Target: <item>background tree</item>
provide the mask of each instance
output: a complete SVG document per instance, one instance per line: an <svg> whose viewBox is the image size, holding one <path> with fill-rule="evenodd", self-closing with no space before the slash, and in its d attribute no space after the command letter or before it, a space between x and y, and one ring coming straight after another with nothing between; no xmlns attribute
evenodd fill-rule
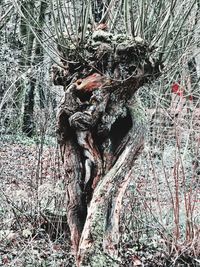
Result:
<svg viewBox="0 0 200 267"><path fill-rule="evenodd" d="M41 43L43 33L49 26L51 23L47 2L43 1L37 1L33 3L29 1L19 1L19 6L17 2L5 3L2 4L4 11L2 18L2 30L1 41L3 45L1 60L2 66L7 65L8 69L5 67L1 69L1 74L3 78L1 82L2 86L1 87L1 109L4 108L4 113L2 113L2 130L12 132L13 129L24 132L26 135L31 136L40 131L40 122L35 120L35 118L37 113L41 108L42 118L48 117L47 106L51 109L51 113L55 115L52 111L54 98L52 98L50 87L51 87L51 81L48 81L49 77L49 70L52 63L49 55L43 51L43 46ZM10 11L14 11L12 17L10 15ZM6 12L6 7L9 7L8 12ZM14 68L9 68L11 64Z"/></svg>

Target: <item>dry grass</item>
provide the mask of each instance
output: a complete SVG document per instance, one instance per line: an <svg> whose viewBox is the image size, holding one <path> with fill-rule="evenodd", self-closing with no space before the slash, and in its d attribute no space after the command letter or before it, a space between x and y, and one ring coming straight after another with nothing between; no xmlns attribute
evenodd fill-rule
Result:
<svg viewBox="0 0 200 267"><path fill-rule="evenodd" d="M198 109L192 111L180 113L173 118L167 113L156 112L153 117L148 141L142 156L136 163L137 168L134 171L132 184L127 192L127 196L124 199L125 209L126 213L122 215L122 229L124 232L121 239L121 254L126 266L128 262L139 262L145 266L200 266L200 200L199 196L200 184L200 160L199 155L200 135Z"/></svg>

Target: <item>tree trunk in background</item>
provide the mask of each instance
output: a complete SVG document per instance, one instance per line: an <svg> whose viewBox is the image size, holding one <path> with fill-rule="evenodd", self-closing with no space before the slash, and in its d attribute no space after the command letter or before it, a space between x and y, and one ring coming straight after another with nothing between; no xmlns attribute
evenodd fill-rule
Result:
<svg viewBox="0 0 200 267"><path fill-rule="evenodd" d="M27 58L28 60L26 64L30 67L30 73L28 73L28 84L25 90L26 90L24 104L24 109L23 122L22 131L27 134L27 136L31 137L33 135L35 126L34 125L34 104L35 100L36 82L38 83L39 94L40 100L40 106L44 108L44 93L42 88L40 84L41 83L40 78L37 82L37 69L39 69L40 65L43 61L43 48L38 40L29 28L29 33L31 41L28 46L27 53ZM37 35L37 38L42 39L42 29L45 22L45 13L47 6L46 2L41 1L40 6L40 10L38 19L38 23L34 23L35 27L35 31ZM35 4L31 5L28 11L34 13L34 5ZM35 45L33 44L35 40Z"/></svg>
<svg viewBox="0 0 200 267"><path fill-rule="evenodd" d="M24 109L22 121L22 131L26 133L30 137L32 132L33 126L33 121L32 114L34 107L34 88L35 80L30 77L26 80L26 74L27 68L31 69L31 60L32 56L34 39L34 35L27 24L26 18L28 17L28 12L33 13L34 7L35 6L29 3L25 3L22 7L22 11L25 17L21 16L20 19L20 36L23 47L21 51L21 55L19 61L19 68L22 77L17 81L16 104L20 113L21 109L21 105L24 105ZM24 94L24 99L22 98Z"/></svg>

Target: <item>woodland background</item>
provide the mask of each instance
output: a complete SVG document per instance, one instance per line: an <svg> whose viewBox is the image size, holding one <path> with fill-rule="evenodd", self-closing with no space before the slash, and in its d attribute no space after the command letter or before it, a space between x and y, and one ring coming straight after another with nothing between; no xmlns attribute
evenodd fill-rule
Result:
<svg viewBox="0 0 200 267"><path fill-rule="evenodd" d="M56 113L63 94L63 87L53 85L52 65L56 64L61 65L58 46L65 44L65 39L73 30L74 17L76 13L77 25L86 25L87 12L83 8L83 3L92 5L91 1L31 1L27 0L19 1L0 0L0 149L0 265L11 266L75 266L73 256L70 251L69 230L66 221L66 181L56 135ZM163 73L155 82L147 84L139 89L137 95L143 106L148 123L148 132L143 152L136 161L132 182L127 190L123 199L124 208L120 220L121 231L120 242L118 250L121 262L113 266L172 266L200 266L200 199L199 195L200 167L199 145L200 141L200 56L199 1L157 1L146 0L142 1L119 1L122 8L113 14L111 26L114 32L120 33L128 31L130 24L124 23L123 18L126 14L125 3L136 5L139 15L135 21L137 35L158 47L159 52L165 60ZM93 8L100 13L97 2L103 2L102 8L104 13L111 1L93 1ZM171 5L170 19L164 11ZM91 266L104 266L100 258L98 265Z"/></svg>

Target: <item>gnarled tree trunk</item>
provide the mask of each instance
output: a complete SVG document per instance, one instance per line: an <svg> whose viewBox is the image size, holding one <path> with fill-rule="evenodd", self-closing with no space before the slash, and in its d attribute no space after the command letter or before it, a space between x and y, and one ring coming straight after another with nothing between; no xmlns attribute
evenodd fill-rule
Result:
<svg viewBox="0 0 200 267"><path fill-rule="evenodd" d="M77 59L77 51L68 50L67 55L62 51L63 70L53 67L54 77L54 83L63 85L65 89L63 100L59 108L57 119L58 125L57 131L68 184L68 221L71 233L72 246L76 256L78 266L114 266L118 261L117 257L119 236L120 235L119 222L123 195L132 178L134 162L143 147L147 123L142 110L135 96L136 91L145 83L158 76L160 72L158 62L150 57L151 49L142 39L110 38L110 33L99 29L87 37L91 40L84 46L85 60ZM67 56L70 61L64 60Z"/></svg>

